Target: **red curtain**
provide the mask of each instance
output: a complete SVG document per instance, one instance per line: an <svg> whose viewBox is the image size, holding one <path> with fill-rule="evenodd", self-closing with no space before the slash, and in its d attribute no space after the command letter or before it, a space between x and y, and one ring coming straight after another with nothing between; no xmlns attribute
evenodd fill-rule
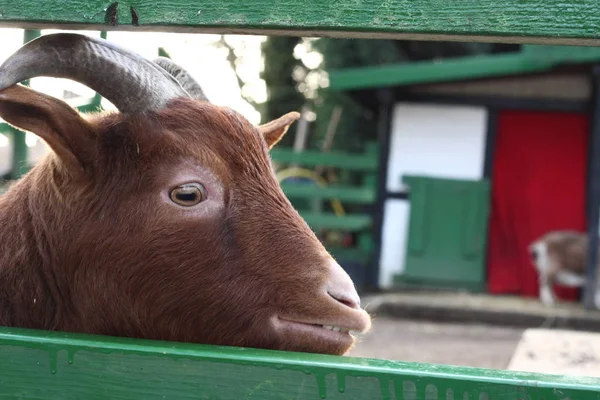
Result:
<svg viewBox="0 0 600 400"><path fill-rule="evenodd" d="M551 230L564 229L586 230L586 190L588 125L587 116L583 114L518 111L508 111L500 112L497 128L493 168L488 265L488 291L498 294L519 294L525 296L538 296L537 274L527 255L527 246L538 237ZM579 289L563 288L556 286L556 295L565 301L578 299Z"/></svg>

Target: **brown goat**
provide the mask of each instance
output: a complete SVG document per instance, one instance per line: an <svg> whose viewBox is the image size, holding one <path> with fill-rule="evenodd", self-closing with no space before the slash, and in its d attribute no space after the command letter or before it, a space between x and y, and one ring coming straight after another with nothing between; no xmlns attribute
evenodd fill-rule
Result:
<svg viewBox="0 0 600 400"><path fill-rule="evenodd" d="M570 287L583 287L586 283L586 263L589 240L587 234L581 232L566 230L548 232L533 242L528 249L533 263L539 275L539 297L543 304L550 306L555 305L555 295L551 285L558 284ZM600 286L596 289L595 298L596 307L600 308Z"/></svg>
<svg viewBox="0 0 600 400"><path fill-rule="evenodd" d="M328 253L290 203L277 183L268 152L300 115L294 112L257 128L236 112L193 97L160 65L99 39L70 34L53 34L29 42L0 67L0 116L12 125L39 135L54 150L0 198L0 325L84 333L335 354L345 354L356 341L351 331L364 332L370 328L370 316L363 310L351 279ZM82 116L64 102L14 83L38 75L67 77L86 84L110 100L121 111Z"/></svg>

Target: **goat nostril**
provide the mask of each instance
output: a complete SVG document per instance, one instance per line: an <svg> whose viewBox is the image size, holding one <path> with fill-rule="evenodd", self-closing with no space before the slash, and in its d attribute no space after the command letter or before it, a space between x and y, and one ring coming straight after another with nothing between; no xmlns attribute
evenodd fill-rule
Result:
<svg viewBox="0 0 600 400"><path fill-rule="evenodd" d="M351 308L357 309L360 308L360 298L356 295L355 295L348 293L336 293L334 294L330 292L328 292L329 295L337 301Z"/></svg>
<svg viewBox="0 0 600 400"><path fill-rule="evenodd" d="M334 299L338 302L352 309L360 309L360 299L358 294L350 277L340 265L331 259L329 267L329 278L326 284L326 292Z"/></svg>

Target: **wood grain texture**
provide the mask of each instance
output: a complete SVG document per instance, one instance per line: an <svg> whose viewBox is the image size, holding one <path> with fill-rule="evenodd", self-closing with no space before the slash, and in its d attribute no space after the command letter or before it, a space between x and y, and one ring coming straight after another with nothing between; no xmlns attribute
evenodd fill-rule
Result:
<svg viewBox="0 0 600 400"><path fill-rule="evenodd" d="M17 329L0 328L0 398L37 399L270 399L348 399L383 400L402 399L457 400L467 399L592 400L600 400L600 383L597 378L590 379L468 368L284 352L81 335Z"/></svg>
<svg viewBox="0 0 600 400"><path fill-rule="evenodd" d="M30 1L0 0L0 26L42 27L119 30L144 30L249 33L287 35L393 38L407 38L544 43L600 44L600 3L596 0L336 0L325 1L309 0L300 1L294 0L164 0L134 0L119 2L117 25L110 25L105 14L111 2L95 0L46 0ZM133 24L130 7L135 9L139 26Z"/></svg>

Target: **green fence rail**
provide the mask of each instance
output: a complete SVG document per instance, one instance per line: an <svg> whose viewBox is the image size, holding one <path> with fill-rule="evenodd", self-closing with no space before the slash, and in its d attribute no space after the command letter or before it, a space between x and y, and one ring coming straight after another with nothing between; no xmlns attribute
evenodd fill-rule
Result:
<svg viewBox="0 0 600 400"><path fill-rule="evenodd" d="M568 377L366 359L230 347L223 347L119 338L0 328L0 398L37 399L145 399L180 399L276 400L290 399L449 400L600 400L600 379Z"/></svg>
<svg viewBox="0 0 600 400"><path fill-rule="evenodd" d="M349 247L327 247L338 260L365 264L370 261L373 247L372 235L373 219L372 214L363 210L356 211L351 209L358 207L363 208L374 204L376 200L376 179L378 171L378 147L376 143L368 143L363 154L351 154L332 151L327 153L314 150L307 150L300 152L295 152L291 149L283 148L279 149L275 148L271 151L271 156L275 164L279 167L290 165L297 165L304 168L324 167L334 169L342 175L343 184L333 184L329 186L320 186L303 182L296 182L284 181L281 185L284 192L296 207L309 226L315 231L324 230L341 231L358 235L355 246ZM347 212L343 215L337 215L331 211L323 210L322 203L332 200L338 200L344 204ZM351 174L360 176L359 183L349 183Z"/></svg>
<svg viewBox="0 0 600 400"><path fill-rule="evenodd" d="M373 188L355 187L347 187L338 185L334 185L326 187L317 187L313 186L289 184L284 182L281 186L288 197L324 199L332 199L336 198L343 202L362 204L369 204L374 202L376 198Z"/></svg>
<svg viewBox="0 0 600 400"><path fill-rule="evenodd" d="M521 51L513 53L502 54L467 56L437 60L433 63L429 60L398 64L389 64L365 67L346 68L338 71L329 70L330 88L337 90L354 90L379 88L430 83L449 82L460 80L546 72L558 66L590 62L598 62L600 58L600 47L551 46L523 45Z"/></svg>
<svg viewBox="0 0 600 400"><path fill-rule="evenodd" d="M351 154L332 151L326 153L314 150L305 150L301 152L294 152L292 149L275 147L271 152L271 156L274 162L290 164L299 164L305 167L327 166L333 168L339 168L348 170L376 172L378 167L377 158L373 152L362 154Z"/></svg>
<svg viewBox="0 0 600 400"><path fill-rule="evenodd" d="M48 0L28 1L0 0L0 26L14 26L30 28L61 28L118 30L238 33L276 35L320 36L469 41L542 43L553 44L600 44L600 3L596 0L567 1L563 0L386 0L336 1L226 0L212 1L190 0L131 0L124 3L100 0Z"/></svg>

